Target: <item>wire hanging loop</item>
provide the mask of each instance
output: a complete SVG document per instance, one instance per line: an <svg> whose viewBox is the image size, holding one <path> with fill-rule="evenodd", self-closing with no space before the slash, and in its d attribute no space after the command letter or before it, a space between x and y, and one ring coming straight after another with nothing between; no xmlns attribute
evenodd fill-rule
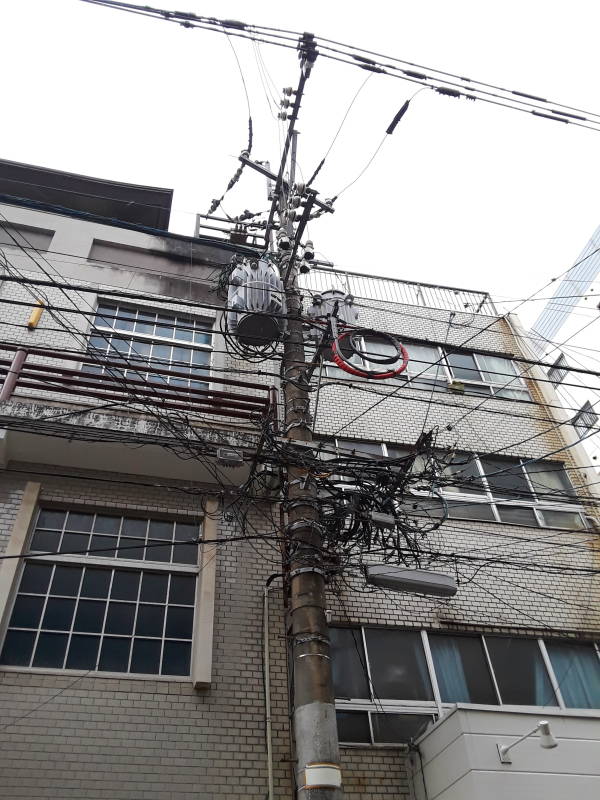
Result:
<svg viewBox="0 0 600 800"><path fill-rule="evenodd" d="M369 329L362 328L347 331L334 338L331 347L332 357L337 366L349 373L362 378L382 380L396 377L406 369L409 361L409 355L406 349L397 338L389 334ZM393 353L389 355L370 353L356 345L359 337L376 339L393 348ZM379 365L398 365L391 369L381 371L364 369L358 366L351 364L344 354L349 352L360 357L363 361Z"/></svg>

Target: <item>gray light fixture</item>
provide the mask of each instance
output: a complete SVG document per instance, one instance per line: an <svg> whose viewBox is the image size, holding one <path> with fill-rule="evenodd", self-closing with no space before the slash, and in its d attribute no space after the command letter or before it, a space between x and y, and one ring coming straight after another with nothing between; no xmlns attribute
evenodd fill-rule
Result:
<svg viewBox="0 0 600 800"><path fill-rule="evenodd" d="M508 746L497 744L498 753L501 763L510 764L512 761L508 751L524 740L539 731L540 735L539 740L540 747L547 749L552 749L557 747L558 743L551 733L550 729L549 722L545 720L541 720L532 731L527 733Z"/></svg>
<svg viewBox="0 0 600 800"><path fill-rule="evenodd" d="M422 569L411 569L390 564L380 564L365 566L365 575L367 583L376 586L394 591L419 593L444 597L453 597L457 591L457 584L453 577L444 574Z"/></svg>

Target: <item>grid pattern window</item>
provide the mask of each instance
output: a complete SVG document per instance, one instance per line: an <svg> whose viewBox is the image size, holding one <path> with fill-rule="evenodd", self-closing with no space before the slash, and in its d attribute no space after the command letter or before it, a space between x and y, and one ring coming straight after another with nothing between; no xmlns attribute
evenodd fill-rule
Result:
<svg viewBox="0 0 600 800"><path fill-rule="evenodd" d="M495 355L457 351L421 342L404 342L410 356L407 369L391 381L408 383L416 388L426 388L444 392L449 389L470 395L499 397L516 400L531 400L530 394L512 359ZM364 338L356 342L359 352L379 356L390 356L394 354L392 346L374 339ZM326 372L328 377L349 379L354 377L327 361ZM373 369L373 364L355 354L348 360L361 369ZM393 369L397 366L397 362L386 366Z"/></svg>
<svg viewBox="0 0 600 800"><path fill-rule="evenodd" d="M486 634L448 634L386 628L333 627L331 631L333 676L340 741L347 744L378 744L405 743L419 735L445 708L457 703L485 706L511 706L577 708L583 709L600 708L600 652L597 645Z"/></svg>
<svg viewBox="0 0 600 800"><path fill-rule="evenodd" d="M193 318L145 308L127 307L100 301L88 343L88 354L102 360L123 363L123 367L110 368L102 365L86 364L83 368L83 372L145 380L155 384L206 390L211 358L212 340L211 323ZM152 373L152 367L180 373L184 376L174 376Z"/></svg>
<svg viewBox="0 0 600 800"><path fill-rule="evenodd" d="M572 423L576 430L580 439L587 435L598 426L599 416L594 410L592 404L587 400L573 419Z"/></svg>
<svg viewBox="0 0 600 800"><path fill-rule="evenodd" d="M564 380L568 373L568 363L564 354L561 354L548 371L548 378L556 387Z"/></svg>
<svg viewBox="0 0 600 800"><path fill-rule="evenodd" d="M449 519L477 520L536 527L575 530L584 530L589 527L584 510L578 503L577 496L562 462L552 461L533 461L505 456L457 452L445 471L437 489L443 493ZM403 460L417 473L422 465L419 456L413 461L410 457L410 449L384 443L376 442L336 439L331 443L322 443L330 458L333 450L340 456L375 459L386 458ZM423 498L414 512L437 519L443 512L442 502L436 497L423 493ZM352 477L339 475L340 483L353 483Z"/></svg>
<svg viewBox="0 0 600 800"><path fill-rule="evenodd" d="M29 550L57 553L42 560L29 559L25 562L0 656L0 663L9 666L93 671L151 675L190 676L190 670L197 574L198 545L189 541L199 537L199 525L159 519L40 509Z"/></svg>

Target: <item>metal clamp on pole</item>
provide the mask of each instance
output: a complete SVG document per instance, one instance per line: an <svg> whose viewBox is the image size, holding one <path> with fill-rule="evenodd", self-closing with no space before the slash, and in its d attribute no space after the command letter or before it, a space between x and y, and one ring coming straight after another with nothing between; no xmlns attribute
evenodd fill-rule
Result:
<svg viewBox="0 0 600 800"><path fill-rule="evenodd" d="M317 567L303 567L292 570L289 574L290 578L296 577L298 575L306 573L313 573L318 574L325 578L325 572L321 569Z"/></svg>

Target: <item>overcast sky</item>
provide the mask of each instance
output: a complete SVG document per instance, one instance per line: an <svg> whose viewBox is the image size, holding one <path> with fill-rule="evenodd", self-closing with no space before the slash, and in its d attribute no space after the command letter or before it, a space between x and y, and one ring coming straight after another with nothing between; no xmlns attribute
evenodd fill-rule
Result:
<svg viewBox="0 0 600 800"><path fill-rule="evenodd" d="M489 291L497 298L524 298L570 266L600 221L598 194L600 133L538 119L506 109L444 97L425 90L413 100L410 109L367 172L336 204L336 213L318 221L310 230L318 252L339 266L370 273ZM237 155L246 145L248 115L242 81L227 37L69 0L3 0L0 12L3 46L3 119L0 157L115 180L174 188L172 230L191 235L196 211L206 212L212 198L220 195L237 166ZM600 5L592 0L489 0L429 0L425 2L305 0L301 3L176 0L156 0L156 6L311 32L421 64L538 95L599 113L598 72ZM375 150L395 112L416 88L411 84L376 74L365 84L315 185L323 197L332 196L357 175ZM321 58L315 65L300 116L299 165L307 178L323 155L366 72ZM268 104L251 42L232 40L246 76L255 133L253 158L278 162L278 125ZM264 180L248 171L223 204L230 214L267 207ZM297 83L298 63L295 52L262 45L259 51L277 90ZM537 301L522 312L529 324L542 304Z"/></svg>

